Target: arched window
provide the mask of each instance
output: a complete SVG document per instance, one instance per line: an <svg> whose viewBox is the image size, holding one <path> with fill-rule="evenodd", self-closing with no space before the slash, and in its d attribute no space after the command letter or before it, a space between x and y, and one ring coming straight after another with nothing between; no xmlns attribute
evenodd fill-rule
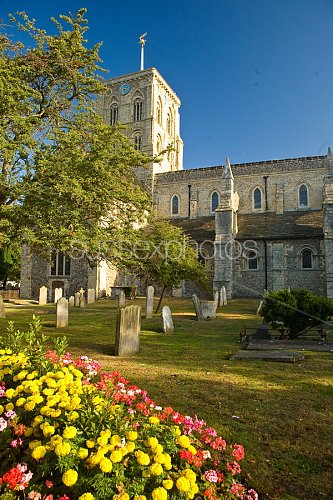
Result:
<svg viewBox="0 0 333 500"><path fill-rule="evenodd" d="M158 133L156 143L157 150L157 154L161 153L161 152L163 149L162 143L162 139L160 135Z"/></svg>
<svg viewBox="0 0 333 500"><path fill-rule="evenodd" d="M301 265L302 269L312 269L313 267L313 252L309 249L304 249L301 254Z"/></svg>
<svg viewBox="0 0 333 500"><path fill-rule="evenodd" d="M156 110L156 119L159 125L160 124L161 126L162 122L162 105L160 99L159 99L157 103Z"/></svg>
<svg viewBox="0 0 333 500"><path fill-rule="evenodd" d="M113 103L110 108L110 125L114 125L117 123L118 119L118 105L117 103Z"/></svg>
<svg viewBox="0 0 333 500"><path fill-rule="evenodd" d="M179 199L178 195L174 195L172 198L171 203L171 215L179 215Z"/></svg>
<svg viewBox="0 0 333 500"><path fill-rule="evenodd" d="M308 205L308 189L306 185L304 184L302 184L299 188L299 206L302 207L307 207Z"/></svg>
<svg viewBox="0 0 333 500"><path fill-rule="evenodd" d="M211 212L216 212L214 211L218 208L219 202L219 194L215 191L214 191L211 196Z"/></svg>
<svg viewBox="0 0 333 500"><path fill-rule="evenodd" d="M254 270L258 269L258 257L257 252L253 251L249 251L247 255L248 263L248 269L250 270Z"/></svg>
<svg viewBox="0 0 333 500"><path fill-rule="evenodd" d="M134 137L134 146L136 150L141 150L142 146L142 135L140 133L136 133Z"/></svg>
<svg viewBox="0 0 333 500"><path fill-rule="evenodd" d="M143 104L141 99L140 98L136 98L134 102L134 121L138 121L142 120L143 114Z"/></svg>
<svg viewBox="0 0 333 500"><path fill-rule="evenodd" d="M170 109L167 115L167 131L169 135L172 135L173 133L173 123L172 112Z"/></svg>
<svg viewBox="0 0 333 500"><path fill-rule="evenodd" d="M66 255L62 252L55 251L51 253L51 263L50 272L51 276L70 276L71 265L71 261L70 257Z"/></svg>
<svg viewBox="0 0 333 500"><path fill-rule="evenodd" d="M256 187L253 193L253 207L256 211L257 210L262 208L262 193L260 189Z"/></svg>

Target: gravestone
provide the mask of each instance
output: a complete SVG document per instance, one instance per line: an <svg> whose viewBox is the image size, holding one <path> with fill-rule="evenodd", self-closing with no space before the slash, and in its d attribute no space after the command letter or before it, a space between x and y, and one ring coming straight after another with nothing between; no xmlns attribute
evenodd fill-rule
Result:
<svg viewBox="0 0 333 500"><path fill-rule="evenodd" d="M46 305L47 303L47 287L45 286L41 286L39 290L39 305Z"/></svg>
<svg viewBox="0 0 333 500"><path fill-rule="evenodd" d="M56 326L57 328L66 327L68 326L68 302L66 298L62 297L57 301L56 308Z"/></svg>
<svg viewBox="0 0 333 500"><path fill-rule="evenodd" d="M170 333L174 331L174 326L171 311L169 306L163 306L161 316L162 316L163 328L163 332L166 333Z"/></svg>
<svg viewBox="0 0 333 500"><path fill-rule="evenodd" d="M4 305L3 297L1 293L0 294L0 318L6 318L5 310Z"/></svg>
<svg viewBox="0 0 333 500"><path fill-rule="evenodd" d="M58 300L62 297L63 293L63 292L62 288L55 288L54 293L54 301L56 304Z"/></svg>
<svg viewBox="0 0 333 500"><path fill-rule="evenodd" d="M85 290L81 287L79 291L80 294L83 295L85 294Z"/></svg>
<svg viewBox="0 0 333 500"><path fill-rule="evenodd" d="M217 302L213 301L205 301L201 300L200 303L202 316L204 320L215 319L216 317Z"/></svg>
<svg viewBox="0 0 333 500"><path fill-rule="evenodd" d="M84 308L85 306L85 299L84 295L80 293L79 300L79 306L80 308Z"/></svg>
<svg viewBox="0 0 333 500"><path fill-rule="evenodd" d="M74 296L74 305L75 307L79 307L80 303L80 296L81 296L80 292L76 292Z"/></svg>
<svg viewBox="0 0 333 500"><path fill-rule="evenodd" d="M217 291L215 291L213 295L214 295L213 298L213 299L217 304L218 306L219 304L219 292Z"/></svg>
<svg viewBox="0 0 333 500"><path fill-rule="evenodd" d="M219 305L220 307L224 305L223 300L222 288L221 287L219 294Z"/></svg>
<svg viewBox="0 0 333 500"><path fill-rule="evenodd" d="M117 323L115 347L115 356L128 356L135 354L139 351L139 338L141 327L141 306L133 305L117 309Z"/></svg>
<svg viewBox="0 0 333 500"><path fill-rule="evenodd" d="M146 313L145 317L148 319L153 317L153 306L154 292L154 288L153 286L149 286L147 287L146 298Z"/></svg>
<svg viewBox="0 0 333 500"><path fill-rule="evenodd" d="M96 295L95 293L95 289L88 289L87 298L87 303L89 304L95 302Z"/></svg>
<svg viewBox="0 0 333 500"><path fill-rule="evenodd" d="M221 290L223 305L227 305L227 296L226 289L223 285L221 289Z"/></svg>
<svg viewBox="0 0 333 500"><path fill-rule="evenodd" d="M126 296L124 290L120 290L118 296L118 308L121 308L125 307L126 303Z"/></svg>
<svg viewBox="0 0 333 500"><path fill-rule="evenodd" d="M75 303L75 298L74 296L70 296L68 300L68 303L69 307L74 307Z"/></svg>
<svg viewBox="0 0 333 500"><path fill-rule="evenodd" d="M203 319L201 307L200 301L196 295L197 294L193 294L192 299L192 300L196 315L196 320L199 321Z"/></svg>

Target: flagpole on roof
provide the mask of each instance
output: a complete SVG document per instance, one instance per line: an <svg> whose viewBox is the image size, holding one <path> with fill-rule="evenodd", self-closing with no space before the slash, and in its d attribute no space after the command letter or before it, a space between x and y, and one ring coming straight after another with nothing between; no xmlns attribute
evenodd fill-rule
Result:
<svg viewBox="0 0 333 500"><path fill-rule="evenodd" d="M139 37L139 43L141 46L141 60L140 69L141 71L144 70L144 47L146 42L145 38L147 34L146 32Z"/></svg>

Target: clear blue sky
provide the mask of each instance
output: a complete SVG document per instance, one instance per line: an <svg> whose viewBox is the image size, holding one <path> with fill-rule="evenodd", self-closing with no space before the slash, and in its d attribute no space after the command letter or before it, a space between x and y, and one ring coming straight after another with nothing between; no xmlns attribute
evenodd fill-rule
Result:
<svg viewBox="0 0 333 500"><path fill-rule="evenodd" d="M40 27L50 29L49 17L63 13L76 12L79 7L87 7L90 29L88 33L89 43L103 42L101 53L104 67L108 69L110 78L139 70L140 58L139 36L144 32L148 32L145 54L145 68L156 67L181 99L181 133L184 143L184 168L192 168L223 164L227 155L233 163L325 154L329 145L333 148L333 0L100 0L1 0L0 17L6 20L8 12L23 10L36 19Z"/></svg>

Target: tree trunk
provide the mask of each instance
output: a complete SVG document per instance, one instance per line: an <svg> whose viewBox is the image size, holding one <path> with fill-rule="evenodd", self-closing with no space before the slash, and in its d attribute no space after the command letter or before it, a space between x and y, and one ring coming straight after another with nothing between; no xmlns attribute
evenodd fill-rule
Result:
<svg viewBox="0 0 333 500"><path fill-rule="evenodd" d="M156 308L155 313L158 313L159 310L163 299L164 294L166 287L166 285L164 285L160 296L158 304Z"/></svg>

